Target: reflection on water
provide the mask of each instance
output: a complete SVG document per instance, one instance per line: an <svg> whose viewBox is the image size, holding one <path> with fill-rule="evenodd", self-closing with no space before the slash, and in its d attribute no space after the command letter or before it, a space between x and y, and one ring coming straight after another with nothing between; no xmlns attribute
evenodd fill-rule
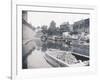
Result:
<svg viewBox="0 0 100 80"><path fill-rule="evenodd" d="M67 51L68 50L68 46L65 46L65 42L59 41L45 41L47 42L42 42L42 51L46 51L48 48L57 49L63 50Z"/></svg>
<svg viewBox="0 0 100 80"><path fill-rule="evenodd" d="M42 42L42 51L45 51L50 48L55 49L63 50L66 51L70 50L74 52L79 53L84 55L89 56L89 45L81 45L80 46L79 41L73 41L71 42L71 46L69 46L63 41L51 41L47 40L46 42Z"/></svg>

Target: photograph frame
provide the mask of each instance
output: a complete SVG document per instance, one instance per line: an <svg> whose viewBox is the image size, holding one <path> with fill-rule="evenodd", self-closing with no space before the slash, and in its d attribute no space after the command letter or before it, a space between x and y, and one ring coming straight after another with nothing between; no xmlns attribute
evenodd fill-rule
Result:
<svg viewBox="0 0 100 80"><path fill-rule="evenodd" d="M96 54L96 47L95 40L96 42L96 37L93 36L96 36L96 29L92 27L95 25L96 25L96 9L94 7L88 6L82 7L84 6L77 7L73 5L74 6L70 5L72 6L66 6L66 7L59 4L58 5L46 4L47 5L43 4L37 5L37 2L36 4L28 3L27 4L24 2L13 2L12 5L13 9L12 10L12 16L13 14L12 19L12 64L11 73L12 79L19 78L31 78L46 77L59 76L63 76L63 75L65 76L74 74L79 75L80 75L81 72L81 76L82 75L94 73L96 72L96 57L94 54L95 52ZM21 57L20 53L22 52L21 47L22 42L21 40L22 34L21 36L22 31L21 33L22 28L20 27L22 24L22 20L21 22L22 18L19 16L21 16L21 12L22 10L26 10L30 9L29 10L33 9L33 7L37 9L36 10L38 9L43 11L42 8L48 8L48 7L52 10L54 10L55 7L59 12L59 9L63 9L64 10L68 8L72 8L71 9L71 10L69 9L69 11L75 12L79 11L77 12L83 12L87 13L87 12L91 15L90 18L91 16L90 24L92 28L90 28L90 40L93 40L90 42L92 51L90 51L90 53L94 53L92 55L90 54L92 57L92 58L90 57L92 61L90 63L94 66L90 66L85 68L84 67L78 68L74 67L76 68L68 68L72 70L69 70L65 68L61 69L63 68L58 68L56 69L54 68L50 70L49 71L47 75L46 72L48 71L47 67L46 69L42 69L26 70L23 71L21 67ZM35 76L32 76L32 74L35 74ZM67 70L68 70L68 72L64 71ZM26 8L25 6L26 4L27 6ZM76 8L75 9L75 10L72 9ZM88 10L89 8L91 10ZM44 73L39 73L42 72ZM85 10L86 8L87 10ZM94 55L95 57L93 57ZM24 8L23 6L24 5Z"/></svg>

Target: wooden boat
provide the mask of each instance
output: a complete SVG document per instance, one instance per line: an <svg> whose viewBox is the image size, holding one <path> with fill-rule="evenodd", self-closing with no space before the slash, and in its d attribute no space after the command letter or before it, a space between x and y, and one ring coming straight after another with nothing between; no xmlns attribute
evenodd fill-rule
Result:
<svg viewBox="0 0 100 80"><path fill-rule="evenodd" d="M80 66L89 66L89 57L87 56L81 55L77 53L67 51L63 51L55 49L48 49L46 52L44 58L45 56L46 61L54 67L67 67Z"/></svg>

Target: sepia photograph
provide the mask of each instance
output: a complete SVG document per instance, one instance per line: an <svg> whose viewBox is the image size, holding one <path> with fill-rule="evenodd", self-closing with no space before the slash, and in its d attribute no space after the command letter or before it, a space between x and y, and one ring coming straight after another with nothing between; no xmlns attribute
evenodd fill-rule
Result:
<svg viewBox="0 0 100 80"><path fill-rule="evenodd" d="M89 52L90 48L90 17L88 13L82 13L68 12L44 11L26 10L22 10L22 69L29 69L44 68L48 68L67 67L86 67L90 66L90 56Z"/></svg>

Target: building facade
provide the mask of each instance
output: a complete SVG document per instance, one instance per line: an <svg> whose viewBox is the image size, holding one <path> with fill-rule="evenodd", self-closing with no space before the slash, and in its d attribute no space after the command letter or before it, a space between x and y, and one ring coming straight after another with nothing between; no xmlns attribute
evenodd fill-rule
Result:
<svg viewBox="0 0 100 80"><path fill-rule="evenodd" d="M84 32L89 33L89 25L90 27L89 22L89 17L88 19L84 19L76 22L73 24L73 32L78 32L79 33Z"/></svg>
<svg viewBox="0 0 100 80"><path fill-rule="evenodd" d="M60 30L63 32L69 32L70 30L70 24L67 22L65 22L60 25Z"/></svg>

